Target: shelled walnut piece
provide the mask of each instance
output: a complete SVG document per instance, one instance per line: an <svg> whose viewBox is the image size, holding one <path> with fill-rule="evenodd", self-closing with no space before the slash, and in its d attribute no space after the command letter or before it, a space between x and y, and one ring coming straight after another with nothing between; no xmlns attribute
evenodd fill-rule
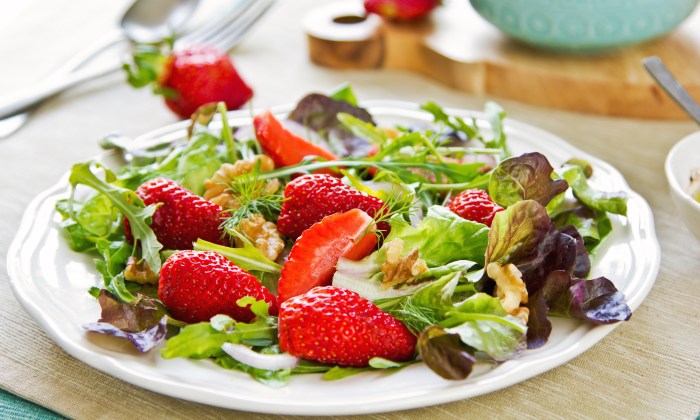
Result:
<svg viewBox="0 0 700 420"><path fill-rule="evenodd" d="M273 161L268 155L256 155L250 159L241 159L232 164L228 163L224 163L211 178L207 179L204 183L205 192L203 197L227 210L236 209L240 207L239 201L232 193L229 187L232 180L239 176L247 174L253 171L258 162L260 162L259 171L270 171L276 168ZM259 195L269 195L274 193L278 190L280 185L278 179L271 179L265 186Z"/></svg>
<svg viewBox="0 0 700 420"><path fill-rule="evenodd" d="M496 282L496 297L498 297L505 311L511 315L520 317L526 325L529 317L529 309L526 307L521 307L520 304L528 302L528 294L525 283L522 279L522 273L512 264L507 264L503 266L496 262L492 262L487 265L487 275Z"/></svg>
<svg viewBox="0 0 700 420"><path fill-rule="evenodd" d="M148 265L145 260L138 261L136 257L130 256L127 260L127 264L123 273L125 280L134 281L141 284L154 284L158 283L159 275L153 272Z"/></svg>
<svg viewBox="0 0 700 420"><path fill-rule="evenodd" d="M259 214L254 214L241 220L238 226L238 230L250 240L254 246L268 258L273 261L277 259L284 247L284 242L277 230L277 226L273 223L265 220L263 216ZM243 242L238 238L234 238L238 247L243 247Z"/></svg>
<svg viewBox="0 0 700 420"><path fill-rule="evenodd" d="M402 239L397 238L385 244L386 250L386 261L381 267L384 277L381 287L385 290L398 284L407 282L414 279L428 270L427 265L424 260L419 259L418 248L414 248L407 256L402 256L404 243Z"/></svg>

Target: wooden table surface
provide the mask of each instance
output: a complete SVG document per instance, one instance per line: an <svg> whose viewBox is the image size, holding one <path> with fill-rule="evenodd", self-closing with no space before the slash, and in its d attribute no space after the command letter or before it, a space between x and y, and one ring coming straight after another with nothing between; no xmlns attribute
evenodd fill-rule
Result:
<svg viewBox="0 0 700 420"><path fill-rule="evenodd" d="M599 117L551 110L490 97L460 93L421 76L400 71L334 71L311 64L307 58L306 40L299 23L304 12L323 1L281 1L232 54L239 70L256 91L254 106L261 107L293 102L309 91L326 91L348 80L362 99L395 99L422 102L430 99L449 107L481 109L486 100L497 99L513 118L553 132L574 145L615 165L652 207L662 252L661 268L653 290L629 322L625 323L583 355L542 375L503 390L468 400L401 412L362 416L373 419L503 417L546 418L592 417L597 418L695 418L700 411L700 280L700 243L685 230L671 201L663 172L663 158L675 142L698 128L691 123ZM0 188L3 200L0 210L0 250L6 250L17 229L23 211L33 197L50 186L74 163L98 154L97 139L116 129L132 137L176 120L150 92L129 89L118 74L79 87L47 103L18 134L0 141ZM0 265L0 387L73 418L111 418L133 416L156 418L267 418L271 416L231 411L170 398L144 390L104 374L68 356L42 332L11 294L4 253ZM0 93L40 79L84 44L112 27L126 1L57 0L50 2L33 0L4 4L0 20L0 57Z"/></svg>

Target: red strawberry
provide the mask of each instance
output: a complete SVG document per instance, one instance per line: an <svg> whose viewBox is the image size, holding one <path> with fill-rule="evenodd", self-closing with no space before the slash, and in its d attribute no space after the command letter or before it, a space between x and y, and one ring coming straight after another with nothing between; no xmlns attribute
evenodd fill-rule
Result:
<svg viewBox="0 0 700 420"><path fill-rule="evenodd" d="M378 198L359 191L343 183L340 179L324 174L311 174L298 177L286 185L284 193L284 199L278 221L278 229L281 234L291 238L296 238L306 229L327 216L357 208L364 211L372 217L382 208L383 202ZM379 229L388 230L384 223Z"/></svg>
<svg viewBox="0 0 700 420"><path fill-rule="evenodd" d="M426 15L440 4L440 0L365 0L364 3L365 8L368 13L375 13L389 20L401 21L414 20L418 19Z"/></svg>
<svg viewBox="0 0 700 420"><path fill-rule="evenodd" d="M229 109L238 109L252 97L253 92L236 71L230 58L226 53L210 45L193 45L172 52L167 58L154 51L139 51L134 56L134 63L131 67L127 66L128 80L135 87L141 87L153 83L156 91L165 94L165 105L182 118L188 118L202 105L213 102L224 102Z"/></svg>
<svg viewBox="0 0 700 420"><path fill-rule="evenodd" d="M371 302L352 291L331 286L315 288L305 294L291 299L281 304L279 318L279 328L280 348L295 356L324 363L361 367L367 366L370 359L374 357L380 357L395 361L405 361L414 357L416 337L397 319L383 312Z"/></svg>
<svg viewBox="0 0 700 420"><path fill-rule="evenodd" d="M456 214L465 219L481 223L490 226L496 213L505 210L492 201L488 194L484 191L479 189L469 189L461 192L449 201L447 207Z"/></svg>
<svg viewBox="0 0 700 420"><path fill-rule="evenodd" d="M250 296L258 300L263 300L270 304L270 315L277 315L277 305L275 297L252 275L234 264L221 255L210 251L201 252L188 250L175 253L168 258L161 269L158 293L160 299L175 319L190 323L209 321L214 315L224 314L242 322L249 322L255 317L249 306L241 307L236 302L241 298Z"/></svg>
<svg viewBox="0 0 700 420"><path fill-rule="evenodd" d="M306 230L296 241L281 271L281 276L278 283L278 301L283 302L292 297L303 294L315 287L329 285L336 270L336 265L341 257L357 260L362 258L372 252L376 245L376 237L373 233L373 219L362 210L354 209L343 213L336 214L326 217Z"/></svg>
<svg viewBox="0 0 700 420"><path fill-rule="evenodd" d="M162 203L155 212L150 226L158 239L166 249L192 249L193 243L199 238L216 243L222 243L222 233L219 228L224 210L219 206L194 194L170 180L157 178L144 183L136 190L136 194L148 205ZM133 241L128 221L125 217L125 233L128 240Z"/></svg>
<svg viewBox="0 0 700 420"><path fill-rule="evenodd" d="M302 138L297 136L283 127L281 123L269 111L254 117L254 125L258 141L264 153L272 158L277 167L282 167L294 165L302 161L305 156L316 156L324 158L328 160L337 160L336 156L330 152Z"/></svg>

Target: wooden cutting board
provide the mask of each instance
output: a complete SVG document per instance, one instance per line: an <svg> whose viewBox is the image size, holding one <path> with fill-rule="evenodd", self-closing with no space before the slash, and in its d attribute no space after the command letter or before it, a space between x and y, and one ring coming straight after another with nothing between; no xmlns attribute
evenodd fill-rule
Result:
<svg viewBox="0 0 700 420"><path fill-rule="evenodd" d="M362 19L364 11L361 3L349 2L327 4L310 12L303 22L309 41L310 59L320 65L341 69L360 69L379 68L407 70L425 75L454 88L471 93L492 95L542 106L587 113L640 118L683 119L688 118L655 83L641 65L642 58L658 54L694 97L700 101L700 10L696 12L677 29L663 38L602 55L569 55L532 48L507 37L480 17L469 5L467 0L447 2L436 10L429 19L418 23L400 24L386 22L374 15Z"/></svg>

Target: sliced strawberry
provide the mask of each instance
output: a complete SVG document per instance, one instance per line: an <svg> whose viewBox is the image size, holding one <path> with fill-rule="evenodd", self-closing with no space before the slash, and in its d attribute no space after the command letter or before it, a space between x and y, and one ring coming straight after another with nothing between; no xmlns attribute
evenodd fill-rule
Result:
<svg viewBox="0 0 700 420"><path fill-rule="evenodd" d="M330 160L337 160L338 158L332 153L320 147L315 145L285 129L279 121L269 111L254 117L254 125L258 141L265 154L271 157L274 161L277 167L283 167L297 164L302 161L305 156L316 156Z"/></svg>
<svg viewBox="0 0 700 420"><path fill-rule="evenodd" d="M373 232L374 228L372 218L366 213L358 209L354 209L349 211L328 216L308 229L297 239L281 272L281 276L278 285L278 301L282 302L294 296L300 295L305 293L314 287L330 285L339 259L347 254L354 259L359 259L371 253L376 245L376 238Z"/></svg>

